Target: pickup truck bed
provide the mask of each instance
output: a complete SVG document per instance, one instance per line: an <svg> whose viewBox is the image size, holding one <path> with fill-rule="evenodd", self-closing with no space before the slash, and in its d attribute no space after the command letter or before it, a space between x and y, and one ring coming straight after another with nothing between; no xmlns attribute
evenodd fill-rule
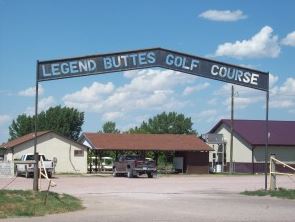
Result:
<svg viewBox="0 0 295 222"><path fill-rule="evenodd" d="M34 165L35 167L34 159L34 155L32 154L24 154L23 156L22 154L21 161L24 163L17 163L16 166L16 175L19 176L24 174L26 178L27 178L34 174ZM52 176L53 168L53 162L49 160L46 160L45 156L43 155L39 155L40 158L43 158L43 162L45 166L46 171L49 178L53 177Z"/></svg>
<svg viewBox="0 0 295 222"><path fill-rule="evenodd" d="M136 155L124 155L119 158L119 161L114 162L113 169L113 176L116 176L120 174L127 175L128 179L133 177L138 176L145 174L150 178L153 178L154 174L155 176L157 172L155 161L150 160L146 160Z"/></svg>

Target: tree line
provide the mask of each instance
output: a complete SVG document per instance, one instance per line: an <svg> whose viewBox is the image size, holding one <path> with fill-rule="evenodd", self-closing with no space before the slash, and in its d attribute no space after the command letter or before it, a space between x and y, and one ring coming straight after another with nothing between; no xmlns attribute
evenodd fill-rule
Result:
<svg viewBox="0 0 295 222"><path fill-rule="evenodd" d="M82 126L84 122L84 113L80 112L76 109L67 107L55 106L57 107L52 107L47 110L42 112L38 114L37 119L38 124L37 125L37 131L44 131L51 130L73 140L77 140L82 130ZM9 140L12 140L27 134L34 132L35 128L35 115L31 116L26 114L18 115L16 119L12 121L11 125L9 127L9 136L10 136Z"/></svg>
<svg viewBox="0 0 295 222"><path fill-rule="evenodd" d="M102 127L102 130L98 131L104 133L129 133L133 134L137 133L160 134L198 134L193 128L193 124L191 118L187 117L183 114L179 114L175 112L163 112L145 121L143 121L140 125L123 132L116 128L116 123L112 121L105 122ZM51 130L73 140L77 140L79 137L82 130L82 126L84 122L84 112L80 112L74 108L57 106L49 108L49 109L38 114L37 119L38 125L37 131L42 131ZM21 114L13 121L9 127L10 140L20 137L29 133L34 132L35 126L35 116L31 116L26 114Z"/></svg>

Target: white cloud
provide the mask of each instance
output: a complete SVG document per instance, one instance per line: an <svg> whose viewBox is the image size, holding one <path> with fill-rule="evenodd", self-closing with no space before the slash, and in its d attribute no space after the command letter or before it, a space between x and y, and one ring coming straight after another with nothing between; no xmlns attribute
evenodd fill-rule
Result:
<svg viewBox="0 0 295 222"><path fill-rule="evenodd" d="M84 87L79 91L75 92L71 94L68 94L63 97L63 100L68 101L80 103L92 102L96 102L98 99L100 94L107 94L111 93L114 89L114 87L113 83L109 82L107 84L97 83L99 82L95 82L89 87Z"/></svg>
<svg viewBox="0 0 295 222"><path fill-rule="evenodd" d="M234 108L237 109L244 109L253 104L255 104L259 102L261 102L265 100L265 98L264 96L246 97L235 96L234 99ZM231 108L231 98L227 98L225 102L223 103L227 106L227 110L230 110Z"/></svg>
<svg viewBox="0 0 295 222"><path fill-rule="evenodd" d="M237 96L247 96L251 95L262 94L262 92L254 89L238 85L234 85L234 95ZM221 88L217 89L213 94L215 95L213 96L231 96L231 92L232 84L228 83L226 83L222 85Z"/></svg>
<svg viewBox="0 0 295 222"><path fill-rule="evenodd" d="M51 107L56 105L56 103L54 97L50 96L49 97L43 98L38 102L38 113L39 113L46 110ZM29 115L34 115L35 113L35 107L27 107L26 111L24 112L27 113Z"/></svg>
<svg viewBox="0 0 295 222"><path fill-rule="evenodd" d="M124 115L123 113L119 112L106 112L108 113L104 113L102 117L103 120L106 121L114 121L118 119L123 117Z"/></svg>
<svg viewBox="0 0 295 222"><path fill-rule="evenodd" d="M284 83L280 88L280 93L287 95L295 95L295 78L290 78L292 77L288 78L287 79Z"/></svg>
<svg viewBox="0 0 295 222"><path fill-rule="evenodd" d="M270 107L273 108L290 108L294 107L295 103L292 99L277 97L278 98L270 99Z"/></svg>
<svg viewBox="0 0 295 222"><path fill-rule="evenodd" d="M283 84L279 86L277 84L279 77L271 73L269 77L270 95L270 102L269 104L271 108L284 109L288 109L288 112L292 112L291 110L295 108L295 78L287 78ZM264 105L265 97L265 92L260 91L245 87L235 85L234 88L235 92L234 103L235 109L242 109L246 108L251 105L257 104L259 103ZM225 100L222 104L226 106L228 111L230 110L231 104L231 84L224 84L220 89L216 90L213 94L215 98L219 98L218 102L214 100L207 102L211 105L218 105L220 100Z"/></svg>
<svg viewBox="0 0 295 222"><path fill-rule="evenodd" d="M209 100L208 101L207 103L210 105L217 105L218 101L219 100L215 97Z"/></svg>
<svg viewBox="0 0 295 222"><path fill-rule="evenodd" d="M124 72L124 77L130 80L130 81L122 86L117 88L111 83L105 85L96 83L89 87L85 87L81 90L64 96L63 98L65 105L77 108L84 111L88 111L102 113L108 112L110 109L113 112L129 112L136 109L161 110L165 108L175 108L180 109L185 103L185 101L178 100L177 95L173 89L177 86L181 86L185 84L192 84L197 79L193 76L170 70L150 69L146 69L144 70L139 70Z"/></svg>
<svg viewBox="0 0 295 222"><path fill-rule="evenodd" d="M284 45L291 46L295 46L295 31L294 31L290 33L285 37L285 38L281 40L281 43Z"/></svg>
<svg viewBox="0 0 295 222"><path fill-rule="evenodd" d="M295 78L290 78L292 77L288 78L287 79L281 86L277 86L273 87L270 91L270 107L275 108L279 108L288 109L292 114L292 109L294 109L295 107Z"/></svg>
<svg viewBox="0 0 295 222"><path fill-rule="evenodd" d="M0 115L0 126L1 126L11 120L11 117L8 115Z"/></svg>
<svg viewBox="0 0 295 222"><path fill-rule="evenodd" d="M252 38L248 40L237 41L234 43L229 42L219 45L215 53L216 56L227 56L237 58L262 58L266 57L275 58L280 54L280 48L277 35L273 35L273 30L270 26L265 26L256 34Z"/></svg>
<svg viewBox="0 0 295 222"><path fill-rule="evenodd" d="M66 106L78 108L78 109L86 111L94 111L101 108L102 103L104 96L110 94L114 91L115 87L112 82L108 82L107 84L97 83L99 82L94 82L91 86L87 87L84 87L80 90L76 92L70 94L64 95L63 100Z"/></svg>
<svg viewBox="0 0 295 222"><path fill-rule="evenodd" d="M221 110L211 109L207 109L209 110L204 110L195 115L194 116L194 122L198 123L201 122L212 123L216 123L221 119L222 119L226 118L224 114L222 114Z"/></svg>
<svg viewBox="0 0 295 222"><path fill-rule="evenodd" d="M183 95L187 96L185 95L189 95L195 92L198 92L205 89L209 87L210 84L208 82L204 82L206 83L195 85L197 86L188 86L184 89L183 94Z"/></svg>
<svg viewBox="0 0 295 222"><path fill-rule="evenodd" d="M229 11L231 10L222 10L224 11L218 10L207 10L199 15L199 17L203 17L202 18L214 21L231 22L237 21L242 19L246 19L247 18L246 14L245 16L241 10Z"/></svg>
<svg viewBox="0 0 295 222"><path fill-rule="evenodd" d="M217 114L218 113L217 110L213 109L208 109L210 110L206 110L201 112L197 115L199 118L206 118L211 117Z"/></svg>
<svg viewBox="0 0 295 222"><path fill-rule="evenodd" d="M43 98L39 101L38 106L38 108L40 112L46 110L52 106L56 105L55 104L55 99L51 96L50 96L46 98Z"/></svg>
<svg viewBox="0 0 295 222"><path fill-rule="evenodd" d="M124 72L124 76L128 78L132 78L130 84L126 85L122 88L123 92L125 90L134 90L138 91L151 92L155 90L162 90L169 89L174 86L181 84L185 84L190 83L197 78L194 76L171 70L165 70L167 69L162 70L158 69L144 69L144 70Z"/></svg>
<svg viewBox="0 0 295 222"><path fill-rule="evenodd" d="M36 87L34 86L35 87L30 87L26 89L19 92L18 93L19 96L31 97L35 96L36 92ZM40 84L38 88L38 95L43 95L44 91L44 89L41 84Z"/></svg>
<svg viewBox="0 0 295 222"><path fill-rule="evenodd" d="M265 92L246 87L238 85L234 85L234 103L235 109L244 109L251 105L258 103L262 103L262 105L264 100L265 102ZM214 98L218 98L218 101L213 99L208 101L208 104L212 105L216 105L221 104L217 102L219 101L223 101L222 104L225 105L227 110L230 110L231 106L231 90L232 84L227 83L222 85L222 87L217 90L213 93ZM278 76L271 74L270 73L269 79L270 89L273 90L273 86L275 85L278 80Z"/></svg>
<svg viewBox="0 0 295 222"><path fill-rule="evenodd" d="M274 86L277 82L279 78L279 77L275 75L270 73L269 76L269 87L271 90L272 86L273 88Z"/></svg>

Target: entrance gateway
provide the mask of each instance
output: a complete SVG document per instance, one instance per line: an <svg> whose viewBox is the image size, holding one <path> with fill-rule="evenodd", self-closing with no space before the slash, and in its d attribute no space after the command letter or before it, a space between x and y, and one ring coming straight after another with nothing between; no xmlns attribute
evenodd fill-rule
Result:
<svg viewBox="0 0 295 222"><path fill-rule="evenodd" d="M41 61L37 61L36 72L36 87L35 110L35 116L38 116L38 83L42 81L46 81L67 78L84 76L138 69L142 69L156 67L164 68L173 70L202 77L239 85L267 92L266 93L266 110L265 133L266 137L265 144L265 189L267 189L267 164L268 142L268 118L269 96L269 73L209 59L160 48L152 48L148 49L144 49L131 51L103 54L85 56L51 60ZM37 151L37 118L35 118L35 133L34 146L35 160L38 161ZM38 190L38 168L36 163L35 165L33 190Z"/></svg>

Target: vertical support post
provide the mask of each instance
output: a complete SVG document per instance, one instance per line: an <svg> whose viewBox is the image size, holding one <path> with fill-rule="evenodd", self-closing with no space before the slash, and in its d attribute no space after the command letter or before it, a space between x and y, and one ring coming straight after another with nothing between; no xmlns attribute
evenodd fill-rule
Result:
<svg viewBox="0 0 295 222"><path fill-rule="evenodd" d="M266 113L265 130L266 137L265 152L265 192L267 189L267 169L268 155L268 151L269 135L269 128L268 121L269 115L268 117L269 113L269 78L267 84L266 101ZM268 74L269 76L269 73Z"/></svg>
<svg viewBox="0 0 295 222"><path fill-rule="evenodd" d="M92 173L93 159L92 157L93 153L93 149L88 149L88 154L89 168L90 166L89 173L91 174Z"/></svg>
<svg viewBox="0 0 295 222"><path fill-rule="evenodd" d="M95 172L98 173L98 152L99 151L95 150Z"/></svg>
<svg viewBox="0 0 295 222"><path fill-rule="evenodd" d="M98 151L99 157L99 172L103 171L101 170L105 171L105 170L102 165L102 151L100 150ZM102 170L102 168L103 168L103 169Z"/></svg>
<svg viewBox="0 0 295 222"><path fill-rule="evenodd" d="M275 162L273 158L275 158L275 154L271 154L270 157L270 190L276 190L276 173L275 175L276 169Z"/></svg>
<svg viewBox="0 0 295 222"><path fill-rule="evenodd" d="M230 145L230 169L229 171L231 175L233 172L233 136L234 120L233 122L234 116L234 87L232 84L231 93L231 127L230 131L231 129Z"/></svg>
<svg viewBox="0 0 295 222"><path fill-rule="evenodd" d="M38 163L39 165L38 161L37 144L37 138L38 120L37 121L38 113L38 65L39 61L37 59L36 68L36 84L35 91L36 89L35 100L35 123L34 140L34 161L35 159L34 172L33 189L34 191L38 191Z"/></svg>

